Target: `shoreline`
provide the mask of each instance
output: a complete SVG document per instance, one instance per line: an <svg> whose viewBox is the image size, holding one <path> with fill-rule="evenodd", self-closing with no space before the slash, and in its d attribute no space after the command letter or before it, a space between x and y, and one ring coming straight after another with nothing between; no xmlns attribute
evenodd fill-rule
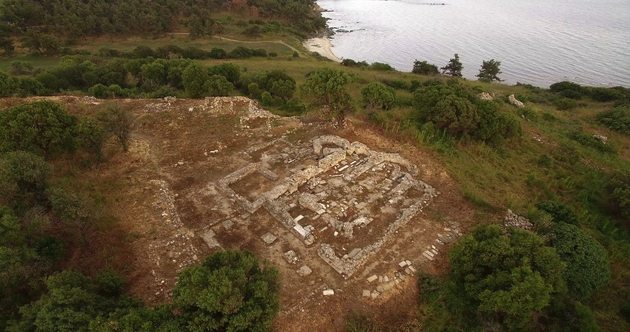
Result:
<svg viewBox="0 0 630 332"><path fill-rule="evenodd" d="M332 51L332 45L330 39L325 36L313 38L306 40L303 44L306 49L310 52L315 52L326 58L339 63L343 61L335 55Z"/></svg>

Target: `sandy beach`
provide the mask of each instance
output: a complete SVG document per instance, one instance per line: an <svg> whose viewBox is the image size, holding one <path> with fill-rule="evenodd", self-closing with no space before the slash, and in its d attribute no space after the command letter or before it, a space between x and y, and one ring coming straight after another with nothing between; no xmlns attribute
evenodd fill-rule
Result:
<svg viewBox="0 0 630 332"><path fill-rule="evenodd" d="M322 56L336 62L341 62L341 59L336 56L332 51L332 45L329 38L325 37L319 37L313 38L308 40L304 42L304 46L311 52L316 52Z"/></svg>

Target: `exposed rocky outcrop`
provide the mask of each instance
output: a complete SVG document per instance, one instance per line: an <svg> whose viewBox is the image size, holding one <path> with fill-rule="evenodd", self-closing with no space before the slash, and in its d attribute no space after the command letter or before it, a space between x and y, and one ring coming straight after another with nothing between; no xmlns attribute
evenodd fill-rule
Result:
<svg viewBox="0 0 630 332"><path fill-rule="evenodd" d="M514 95L515 94L513 94L509 96L508 99L510 103L518 108L520 108L524 107L524 106L523 102L519 101Z"/></svg>

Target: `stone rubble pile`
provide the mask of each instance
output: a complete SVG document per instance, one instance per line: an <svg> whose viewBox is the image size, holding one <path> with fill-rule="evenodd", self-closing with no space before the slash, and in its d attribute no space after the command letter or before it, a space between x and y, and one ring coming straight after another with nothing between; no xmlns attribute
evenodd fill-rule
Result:
<svg viewBox="0 0 630 332"><path fill-rule="evenodd" d="M527 219L523 217L516 215L512 210L508 209L507 213L504 219L504 225L507 227L512 227L521 229L526 230L532 230L534 227L532 223Z"/></svg>

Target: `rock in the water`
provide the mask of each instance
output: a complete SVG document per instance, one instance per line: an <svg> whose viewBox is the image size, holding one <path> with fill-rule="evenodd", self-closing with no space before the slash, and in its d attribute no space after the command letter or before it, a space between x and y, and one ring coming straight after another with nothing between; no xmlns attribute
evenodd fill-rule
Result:
<svg viewBox="0 0 630 332"><path fill-rule="evenodd" d="M524 104L515 97L513 93L512 95L510 95L508 99L509 99L510 104L511 104L519 108L525 107L524 106Z"/></svg>

